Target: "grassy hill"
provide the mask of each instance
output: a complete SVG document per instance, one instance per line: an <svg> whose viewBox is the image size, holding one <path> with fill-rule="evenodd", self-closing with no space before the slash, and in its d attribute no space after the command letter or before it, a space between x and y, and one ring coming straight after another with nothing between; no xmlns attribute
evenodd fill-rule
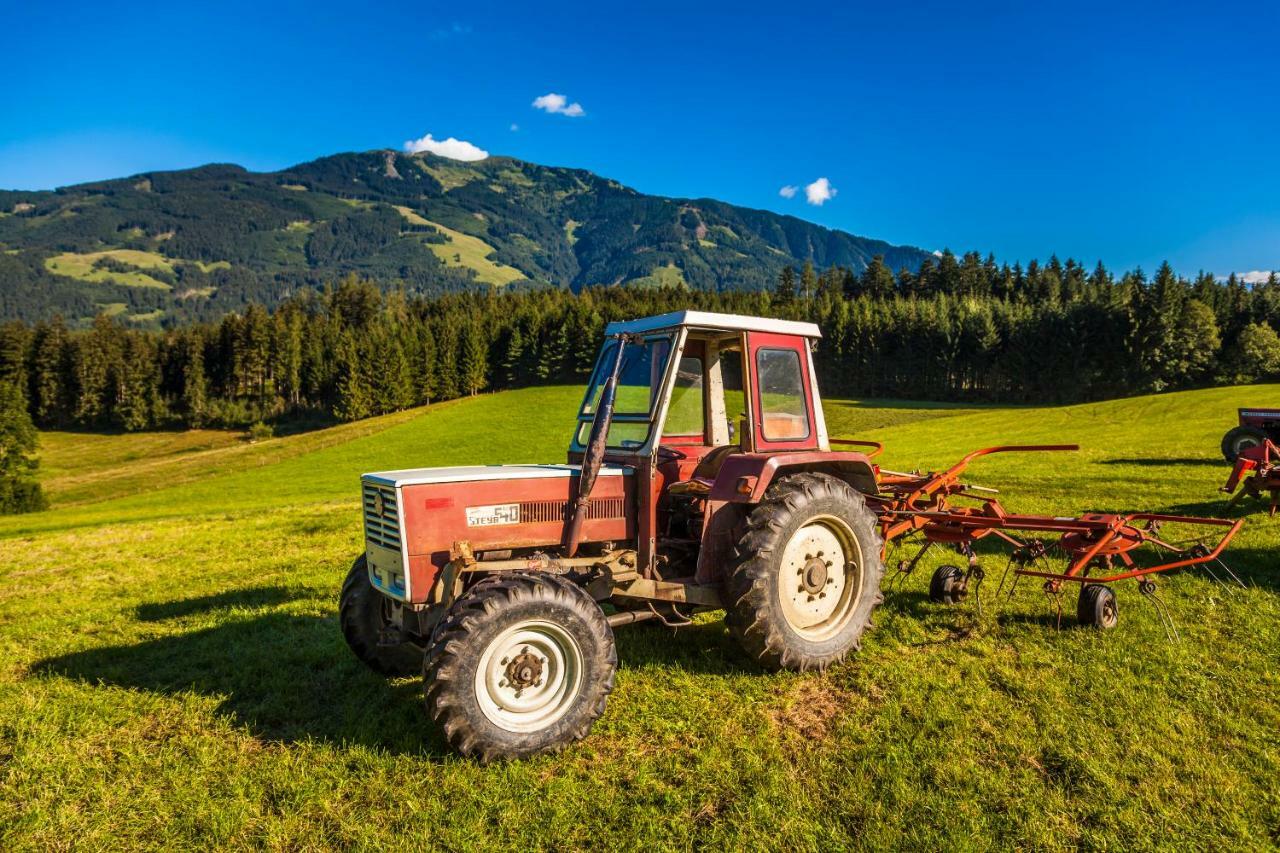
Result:
<svg viewBox="0 0 1280 853"><path fill-rule="evenodd" d="M362 669L343 646L335 620L337 585L361 544L355 480L361 471L414 465L561 459L580 390L550 387L486 396L248 446L216 433L115 436L45 435L45 476L55 507L44 514L0 519L0 839L7 849L59 846L71 838L86 846L255 845L558 849L602 844L817 849L847 847L1264 848L1276 841L1280 669L1275 640L1280 607L1280 523L1254 508L1227 562L1253 585L1227 592L1193 570L1160 583L1183 639L1170 643L1153 612L1130 587L1120 588L1121 626L1105 635L1055 625L1039 588L1025 582L1000 615L934 606L923 586L939 555L883 606L861 655L823 674L766 675L753 668L710 614L674 638L644 625L618 631L618 686L591 738L556 757L484 768L453 757L424 717L417 679L387 682ZM1081 453L994 457L973 468L972 481L1000 487L1011 510L1064 513L1124 508L1223 513L1217 443L1237 407L1276 396L1280 386L1254 386L1139 398L1065 408L967 409L898 402L828 401L831 434L883 440L886 467L938 467L987 444L1080 441Z"/></svg>
<svg viewBox="0 0 1280 853"><path fill-rule="evenodd" d="M841 265L860 272L877 253L893 268L918 268L926 252L827 229L799 219L703 199L676 199L646 195L584 170L542 166L499 156L469 164L425 154L374 151L335 155L272 173L253 173L233 165L212 165L181 171L152 173L41 192L0 191L0 317L35 320L57 313L79 320L103 311L147 321L213 318L253 301L271 305L300 288L320 286L352 273L413 292L544 285L578 289L591 284L682 284L705 291L769 288L785 264Z"/></svg>

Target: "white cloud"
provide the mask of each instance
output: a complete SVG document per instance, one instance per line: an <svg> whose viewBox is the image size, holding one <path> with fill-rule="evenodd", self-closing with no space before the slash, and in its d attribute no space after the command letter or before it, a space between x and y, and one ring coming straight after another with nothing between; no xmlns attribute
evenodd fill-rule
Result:
<svg viewBox="0 0 1280 853"><path fill-rule="evenodd" d="M510 132L518 132L520 128L517 123L510 123Z"/></svg>
<svg viewBox="0 0 1280 853"><path fill-rule="evenodd" d="M832 187L827 177L821 177L813 182L805 186L806 199L810 205L821 206L827 201L835 197L838 191Z"/></svg>
<svg viewBox="0 0 1280 853"><path fill-rule="evenodd" d="M437 140L429 133L419 139L406 141L403 146L405 151L411 153L429 152L440 156L463 161L476 161L485 159L489 156L488 152L469 142L450 137L443 140Z"/></svg>
<svg viewBox="0 0 1280 853"><path fill-rule="evenodd" d="M1248 284L1262 284L1266 282L1272 274L1272 271L1262 270L1255 270L1239 273L1237 273L1237 278L1241 281ZM1280 278L1280 271L1276 271L1276 275Z"/></svg>
<svg viewBox="0 0 1280 853"><path fill-rule="evenodd" d="M579 117L586 114L580 103L576 102L569 103L565 94L549 93L533 99L532 106L537 109L541 109L550 114L560 114L570 117Z"/></svg>
<svg viewBox="0 0 1280 853"><path fill-rule="evenodd" d="M944 253L940 250L934 250L932 253L933 256L940 258L944 257Z"/></svg>
<svg viewBox="0 0 1280 853"><path fill-rule="evenodd" d="M800 187L793 185L785 185L780 188L778 192L781 197L789 199L794 198Z"/></svg>

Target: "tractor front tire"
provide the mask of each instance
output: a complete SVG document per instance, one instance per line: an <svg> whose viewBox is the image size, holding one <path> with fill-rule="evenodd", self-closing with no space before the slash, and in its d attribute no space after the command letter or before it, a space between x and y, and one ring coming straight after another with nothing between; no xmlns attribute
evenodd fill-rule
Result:
<svg viewBox="0 0 1280 853"><path fill-rule="evenodd" d="M339 620L344 639L359 660L381 675L406 676L418 672L422 666L423 652L421 647L408 642L397 645L379 645L383 630L390 625L390 600L373 587L368 576L366 557L362 554L353 564L341 588L339 610Z"/></svg>
<svg viewBox="0 0 1280 853"><path fill-rule="evenodd" d="M1227 462L1234 464L1240 453L1247 449L1263 444L1267 437L1266 433L1258 428L1247 426L1237 426L1228 431L1224 436L1221 443L1221 451Z"/></svg>
<svg viewBox="0 0 1280 853"><path fill-rule="evenodd" d="M463 755L487 762L558 751L568 744L582 739L605 710L607 696L612 690L617 661L612 631L599 605L582 588L558 576L536 573L503 573L480 582L455 602L438 629L425 661L425 701L428 715L439 725L450 745Z"/></svg>
<svg viewBox="0 0 1280 853"><path fill-rule="evenodd" d="M821 473L804 473L783 477L770 486L762 501L750 511L725 582L726 622L747 653L766 668L804 671L824 668L859 648L863 633L870 626L872 610L883 600L880 585L884 570L876 518L860 494L843 480Z"/></svg>
<svg viewBox="0 0 1280 853"><path fill-rule="evenodd" d="M1112 629L1118 624L1118 604L1113 590L1101 584L1085 584L1080 591L1077 610L1078 620L1081 625L1101 629Z"/></svg>

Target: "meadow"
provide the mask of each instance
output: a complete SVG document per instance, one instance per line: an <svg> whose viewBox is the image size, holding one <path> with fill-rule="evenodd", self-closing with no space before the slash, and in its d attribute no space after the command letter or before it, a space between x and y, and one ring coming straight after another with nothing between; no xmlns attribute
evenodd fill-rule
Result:
<svg viewBox="0 0 1280 853"><path fill-rule="evenodd" d="M217 432L44 436L44 473L52 510L0 519L0 845L5 849L341 846L464 849L559 849L638 846L821 850L834 848L1265 849L1280 844L1280 522L1255 503L1231 511L1249 518L1225 559L1249 586L1227 590L1196 570L1161 579L1161 589L1182 637L1174 642L1131 584L1120 587L1121 625L1106 634L1074 626L1074 595L1060 630L1039 587L1025 582L1003 608L941 607L925 596L928 573L947 558L938 553L881 606L861 653L822 674L764 674L742 655L714 613L677 634L643 624L618 630L618 685L590 738L557 756L484 767L452 755L424 717L420 679L386 680L364 669L346 649L335 621L339 583L362 545L357 493L360 472L423 465L562 460L581 391L555 386L486 395L251 445ZM970 469L973 482L999 487L1010 510L1074 515L1087 510L1149 509L1211 515L1226 514L1218 442L1240 406L1265 404L1280 396L1275 385L1213 389L1058 408L969 408L897 401L827 401L830 435L884 441L886 468L939 468L977 447L1002 443L1079 442L1077 453L993 456Z"/></svg>

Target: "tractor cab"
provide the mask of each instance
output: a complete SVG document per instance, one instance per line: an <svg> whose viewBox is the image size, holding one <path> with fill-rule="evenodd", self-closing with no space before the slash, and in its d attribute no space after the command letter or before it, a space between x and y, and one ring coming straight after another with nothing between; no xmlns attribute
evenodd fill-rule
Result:
<svg viewBox="0 0 1280 853"><path fill-rule="evenodd" d="M623 349L618 371L615 404L605 446L608 459L641 458L668 451L690 461L689 471L704 457L723 447L749 453L828 448L828 443L814 376L810 343L821 336L816 324L692 311L683 311L634 321L611 323L578 417L569 459L577 462L585 452L604 388Z"/></svg>
<svg viewBox="0 0 1280 853"><path fill-rule="evenodd" d="M602 463L623 466L634 472L638 560L653 572L683 561L691 574L696 562L706 582L721 555L712 548L703 553L703 532L708 518L727 502L758 500L774 469L789 462L798 467L824 467L847 473L858 488L874 492L874 472L860 453L831 454L813 367L812 344L821 334L813 323L690 311L683 311L632 321L611 323L578 415L568 456L569 463L588 466L594 430ZM576 547L572 529L567 537L571 554Z"/></svg>

